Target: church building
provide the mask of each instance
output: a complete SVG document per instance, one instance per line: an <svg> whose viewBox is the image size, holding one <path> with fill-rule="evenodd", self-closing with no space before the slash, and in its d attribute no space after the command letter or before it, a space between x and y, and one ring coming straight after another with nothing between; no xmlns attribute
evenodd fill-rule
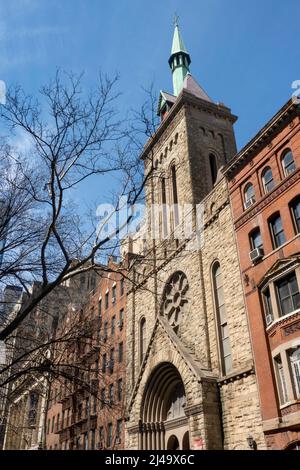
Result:
<svg viewBox="0 0 300 470"><path fill-rule="evenodd" d="M142 155L146 180L145 197L148 217L146 239L142 252L135 257L130 270L134 282L127 289L127 353L126 376L127 396L126 449L158 450L163 449L266 449L262 425L259 397L254 365L227 182L222 170L237 153L233 126L237 118L226 105L213 101L190 73L191 58L183 42L178 25L176 22L169 64L173 79L173 93L160 91L158 113L162 121L155 134L145 145ZM193 228L188 235L186 228L190 223ZM154 211L154 207L161 207L159 214Z"/></svg>

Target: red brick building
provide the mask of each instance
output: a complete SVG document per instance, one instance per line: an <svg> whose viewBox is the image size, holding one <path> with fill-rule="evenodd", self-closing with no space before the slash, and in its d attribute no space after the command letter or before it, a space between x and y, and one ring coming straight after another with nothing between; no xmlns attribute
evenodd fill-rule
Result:
<svg viewBox="0 0 300 470"><path fill-rule="evenodd" d="M62 321L59 327L58 336L63 337L66 330L66 321L71 327L71 333L66 346L62 346L60 341L56 353L62 357L61 362L62 366L57 379L53 381L50 392L47 419L46 442L47 449L54 450L58 449L69 450L119 449L124 447L125 383L125 339L126 275L126 262L120 264L111 258L107 266L102 267L88 300L82 308L73 312L69 311L69 316Z"/></svg>
<svg viewBox="0 0 300 470"><path fill-rule="evenodd" d="M300 107L290 99L279 111L237 155L226 168L240 260L241 271L247 308L259 388L263 427L269 449L297 449L300 445L300 242Z"/></svg>

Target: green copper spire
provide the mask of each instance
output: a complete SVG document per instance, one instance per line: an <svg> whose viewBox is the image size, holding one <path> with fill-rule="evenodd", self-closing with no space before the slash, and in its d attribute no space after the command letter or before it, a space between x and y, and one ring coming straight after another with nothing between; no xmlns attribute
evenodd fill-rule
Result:
<svg viewBox="0 0 300 470"><path fill-rule="evenodd" d="M173 83L174 95L177 96L180 92L183 86L184 79L189 71L189 67L191 60L189 55L184 45L180 32L178 22L178 18L179 17L175 16L174 26L175 26L172 46L171 55L169 59L169 64L172 71L173 79Z"/></svg>

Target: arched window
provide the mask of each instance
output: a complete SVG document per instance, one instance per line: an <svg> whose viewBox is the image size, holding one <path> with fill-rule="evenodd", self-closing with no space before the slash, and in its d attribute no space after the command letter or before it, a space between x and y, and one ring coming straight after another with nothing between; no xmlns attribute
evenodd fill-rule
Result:
<svg viewBox="0 0 300 470"><path fill-rule="evenodd" d="M232 369L232 361L231 348L228 327L226 308L225 304L224 295L223 282L220 264L217 261L213 266L212 272L214 292L215 308L216 313L218 330L220 351L220 355L222 371L224 375L228 374Z"/></svg>
<svg viewBox="0 0 300 470"><path fill-rule="evenodd" d="M245 188L244 193L244 204L245 208L247 208L253 204L255 203L255 197L254 188L252 184L253 183L248 183Z"/></svg>
<svg viewBox="0 0 300 470"><path fill-rule="evenodd" d="M296 167L292 152L290 149L288 149L284 151L282 155L282 165L285 177L286 176L295 171Z"/></svg>
<svg viewBox="0 0 300 470"><path fill-rule="evenodd" d="M296 233L300 233L300 196L297 196L296 198L291 201L289 205L291 211L294 224L295 230Z"/></svg>
<svg viewBox="0 0 300 470"><path fill-rule="evenodd" d="M145 317L143 317L140 322L140 332L139 337L140 335L140 342L139 340L140 346L140 363L142 363L145 355L146 349L146 321Z"/></svg>
<svg viewBox="0 0 300 470"><path fill-rule="evenodd" d="M253 250L257 248L263 248L263 244L260 230L261 229L257 228L253 230L252 231L249 236L250 242L250 246L252 250Z"/></svg>
<svg viewBox="0 0 300 470"><path fill-rule="evenodd" d="M172 189L172 197L174 208L174 225L177 226L179 222L179 218L178 201L177 182L176 169L174 164L171 169Z"/></svg>
<svg viewBox="0 0 300 470"><path fill-rule="evenodd" d="M274 188L275 184L273 177L272 171L270 167L267 167L263 170L262 175L262 179L265 193L267 193L271 191Z"/></svg>
<svg viewBox="0 0 300 470"><path fill-rule="evenodd" d="M209 156L210 169L211 173L212 184L214 185L216 181L217 177L217 164L215 155L211 154Z"/></svg>
<svg viewBox="0 0 300 470"><path fill-rule="evenodd" d="M163 237L166 237L167 235L167 225L168 227L167 216L166 197L166 182L165 177L162 177L161 180L161 192L162 212L162 221L163 233Z"/></svg>

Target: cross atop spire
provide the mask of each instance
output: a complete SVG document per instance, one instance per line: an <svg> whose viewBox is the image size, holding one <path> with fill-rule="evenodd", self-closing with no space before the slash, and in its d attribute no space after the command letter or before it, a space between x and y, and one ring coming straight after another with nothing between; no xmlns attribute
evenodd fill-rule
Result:
<svg viewBox="0 0 300 470"><path fill-rule="evenodd" d="M174 27L178 27L179 25L179 17L175 11L174 18Z"/></svg>

